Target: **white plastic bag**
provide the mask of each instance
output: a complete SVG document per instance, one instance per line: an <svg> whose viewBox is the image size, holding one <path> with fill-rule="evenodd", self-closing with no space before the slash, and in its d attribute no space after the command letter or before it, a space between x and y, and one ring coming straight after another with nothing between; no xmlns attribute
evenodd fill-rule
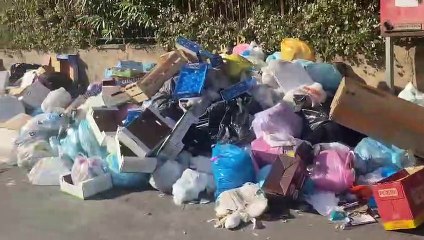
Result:
<svg viewBox="0 0 424 240"><path fill-rule="evenodd" d="M40 185L49 186L60 185L60 176L66 174L70 172L72 166L72 162L60 157L51 157L47 158L43 158L39 160L31 170L28 175L29 181L34 185Z"/></svg>
<svg viewBox="0 0 424 240"><path fill-rule="evenodd" d="M399 98L403 99L419 105L424 107L424 93L419 92L414 86L412 83L408 83L405 88L401 93L400 91Z"/></svg>
<svg viewBox="0 0 424 240"><path fill-rule="evenodd" d="M2 137L2 141L0 145L0 163L6 163L10 165L14 165L17 162L13 162L14 158L13 155L14 155L13 151L15 147L15 141L18 137L19 135L18 131L14 130L4 129L6 128L0 128L0 136Z"/></svg>
<svg viewBox="0 0 424 240"><path fill-rule="evenodd" d="M88 158L81 156L80 156L75 159L74 164L72 168L71 174L72 180L74 185L77 185L83 182L96 177L104 174L105 173L101 158Z"/></svg>
<svg viewBox="0 0 424 240"><path fill-rule="evenodd" d="M315 82L312 79L303 67L297 64L280 60L278 60L269 62L269 66L262 70L266 75L266 79L261 79L266 85L271 83L265 83L264 81L268 81L272 82L272 76L274 79L283 92L286 93L290 91L298 88L304 85L311 85ZM275 86L274 82L269 86Z"/></svg>
<svg viewBox="0 0 424 240"><path fill-rule="evenodd" d="M25 88L31 85L32 85L33 82L37 75L37 70L32 70L27 72L23 75L22 80L20 87L23 88Z"/></svg>
<svg viewBox="0 0 424 240"><path fill-rule="evenodd" d="M198 199L199 193L205 190L208 184L208 178L207 174L198 172L190 169L186 169L183 173L180 179L173 185L173 189L172 191L174 203L177 205L182 205L183 203Z"/></svg>
<svg viewBox="0 0 424 240"><path fill-rule="evenodd" d="M172 193L172 189L173 185L182 175L184 170L182 165L177 162L173 160L167 160L162 166L155 170L152 175L149 182L153 188L154 188L164 193Z"/></svg>
<svg viewBox="0 0 424 240"><path fill-rule="evenodd" d="M195 156L197 157L192 157L190 160L190 168L194 169L199 172L201 173L212 174L212 167L210 157L200 156Z"/></svg>
<svg viewBox="0 0 424 240"><path fill-rule="evenodd" d="M339 201L339 198L337 198L334 192L318 191L317 190L314 194L307 196L305 200L310 204L311 204L316 211L323 216L328 216L330 215L332 211L337 210Z"/></svg>
<svg viewBox="0 0 424 240"><path fill-rule="evenodd" d="M48 142L44 140L36 140L36 141L18 146L17 149L17 161L18 167L20 167L29 170L33 168L33 167L40 159L48 157L54 157L54 154Z"/></svg>
<svg viewBox="0 0 424 240"><path fill-rule="evenodd" d="M70 94L62 87L49 93L46 98L41 105L41 108L45 113L59 110L60 111L64 111L65 108L69 106L69 105L72 101L72 98Z"/></svg>
<svg viewBox="0 0 424 240"><path fill-rule="evenodd" d="M285 101L289 103L293 106L295 106L294 97L296 95L306 95L310 97L312 101L312 107L313 107L320 104L325 102L327 98L327 94L320 83L314 83L314 84L307 86L302 86L296 89L287 92L283 99Z"/></svg>

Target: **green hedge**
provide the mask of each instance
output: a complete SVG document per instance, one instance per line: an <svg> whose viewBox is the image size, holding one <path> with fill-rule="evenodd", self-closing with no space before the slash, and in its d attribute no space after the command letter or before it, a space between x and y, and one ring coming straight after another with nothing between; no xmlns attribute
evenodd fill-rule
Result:
<svg viewBox="0 0 424 240"><path fill-rule="evenodd" d="M127 37L137 37L143 34L142 28L153 31L157 42L166 47L172 48L175 37L182 35L199 42L208 49L218 51L223 47L234 44L239 36L243 36L247 41L255 40L263 46L266 52L271 52L279 50L281 39L289 37L296 37L309 42L320 56L326 60L330 60L338 55L344 57L354 57L358 54L364 54L369 60L377 60L383 49L383 40L379 37L378 22L378 0L363 1L351 0L317 0L312 3L297 4L295 9L288 9L284 16L280 15L280 10L265 1L254 9L249 18L242 22L228 20L223 17L212 17L211 0L196 1L201 5L194 11L189 13L176 7L171 0L58 0L14 0L14 4L8 8L1 18L3 24L13 35L13 47L20 49L32 49L58 51L95 46L96 39L103 37L109 39Z"/></svg>

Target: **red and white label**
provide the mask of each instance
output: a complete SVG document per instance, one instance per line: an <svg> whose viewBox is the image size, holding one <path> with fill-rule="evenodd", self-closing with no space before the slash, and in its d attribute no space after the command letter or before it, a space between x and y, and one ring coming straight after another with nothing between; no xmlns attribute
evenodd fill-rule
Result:
<svg viewBox="0 0 424 240"><path fill-rule="evenodd" d="M398 196L398 192L396 188L388 188L390 189L386 189L378 190L378 193L379 197L383 198L388 197L396 197Z"/></svg>

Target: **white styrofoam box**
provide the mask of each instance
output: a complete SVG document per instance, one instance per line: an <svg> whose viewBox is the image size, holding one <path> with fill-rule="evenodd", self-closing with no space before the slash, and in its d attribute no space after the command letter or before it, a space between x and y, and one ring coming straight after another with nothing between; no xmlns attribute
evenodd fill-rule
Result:
<svg viewBox="0 0 424 240"><path fill-rule="evenodd" d="M27 106L34 108L40 108L44 100L50 92L50 90L41 83L39 82L35 82L23 91L23 93L21 97L21 101Z"/></svg>
<svg viewBox="0 0 424 240"><path fill-rule="evenodd" d="M0 71L0 94L3 94L4 93L7 86L8 86L9 82L10 75L8 71Z"/></svg>
<svg viewBox="0 0 424 240"><path fill-rule="evenodd" d="M89 180L84 181L77 185L74 185L72 181L71 174L67 174L60 177L60 190L69 194L77 197L84 200L97 194L108 190L113 188L111 175L108 172L107 174L101 175Z"/></svg>
<svg viewBox="0 0 424 240"><path fill-rule="evenodd" d="M0 122L5 122L9 120L17 115L24 113L25 113L25 109L22 103L15 97L5 95L7 96L0 96Z"/></svg>
<svg viewBox="0 0 424 240"><path fill-rule="evenodd" d="M120 172L125 172L130 173L134 172L149 173L153 173L156 168L157 164L157 158L153 157L146 157L152 151L141 142L134 140L131 133L127 129L123 128L119 128L117 132L115 140L116 140L118 161L119 163Z"/></svg>

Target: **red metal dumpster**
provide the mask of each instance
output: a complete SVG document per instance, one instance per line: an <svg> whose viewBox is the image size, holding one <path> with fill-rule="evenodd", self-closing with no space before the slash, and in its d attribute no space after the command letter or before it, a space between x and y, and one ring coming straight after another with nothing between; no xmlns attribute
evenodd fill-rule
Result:
<svg viewBox="0 0 424 240"><path fill-rule="evenodd" d="M381 32L383 36L417 36L424 35L424 0L380 0L381 6L380 5L381 15Z"/></svg>

